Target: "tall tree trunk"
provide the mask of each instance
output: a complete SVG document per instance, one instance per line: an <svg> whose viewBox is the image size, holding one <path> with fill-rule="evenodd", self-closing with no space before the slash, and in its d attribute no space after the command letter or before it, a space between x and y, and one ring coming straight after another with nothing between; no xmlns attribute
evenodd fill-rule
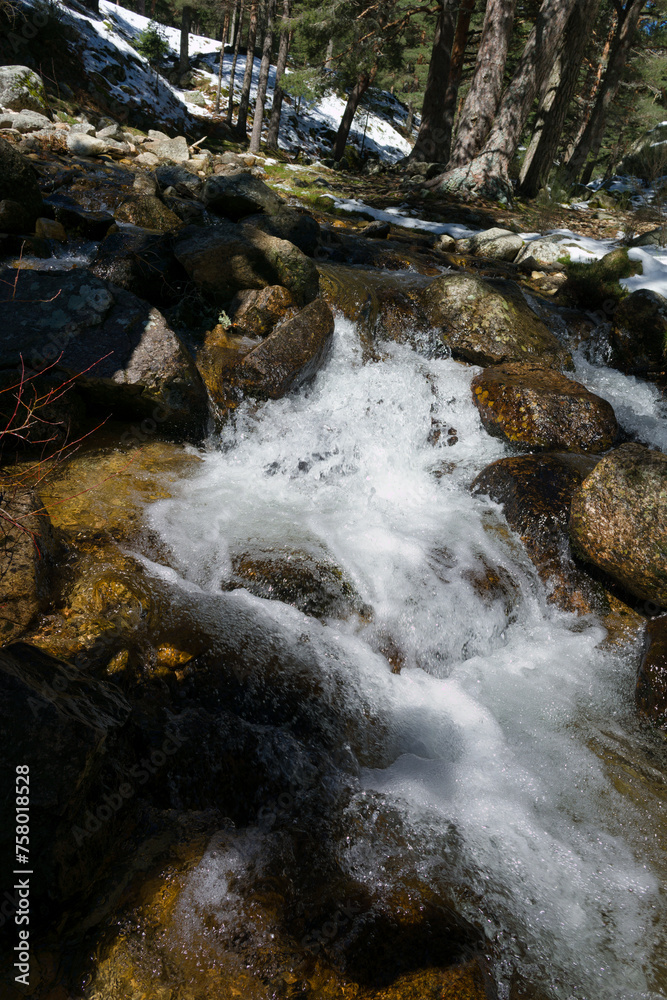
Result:
<svg viewBox="0 0 667 1000"><path fill-rule="evenodd" d="M270 65L270 59L273 41L273 29L276 0L267 0L266 7L266 21L262 49L262 57L259 74L257 93L254 112L253 126L249 148L250 153L259 153L266 95Z"/></svg>
<svg viewBox="0 0 667 1000"><path fill-rule="evenodd" d="M242 87L237 123L237 130L245 136L247 125L247 119L254 62L254 53L258 22L258 0L252 0L250 11L250 17L247 44L246 64Z"/></svg>
<svg viewBox="0 0 667 1000"><path fill-rule="evenodd" d="M328 41L324 65L325 69L330 69L333 56L334 42L333 36Z"/></svg>
<svg viewBox="0 0 667 1000"><path fill-rule="evenodd" d="M476 5L476 0L462 0L457 21L456 31L453 44L449 77L444 99L446 119L451 122L446 160L448 160L451 150L452 129L456 114L459 90L470 27L470 21Z"/></svg>
<svg viewBox="0 0 667 1000"><path fill-rule="evenodd" d="M614 11L602 52L598 60L591 63L584 88L584 96L582 100L583 111L574 136L568 145L564 159L565 163L569 162L573 152L580 141L590 118L609 59L612 44L617 30L618 19Z"/></svg>
<svg viewBox="0 0 667 1000"><path fill-rule="evenodd" d="M447 114L443 97L450 76L451 56L456 24L456 11L460 0L440 0L440 9L436 26L422 109L421 122L417 138L409 157L411 161L446 162L449 156L453 118L451 114Z"/></svg>
<svg viewBox="0 0 667 1000"><path fill-rule="evenodd" d="M241 4L239 4L239 14L235 40L232 64L230 72L230 76L228 100L226 119L227 124L231 126L233 113L234 99L234 87L236 67L237 63L243 27L244 12Z"/></svg>
<svg viewBox="0 0 667 1000"><path fill-rule="evenodd" d="M230 23L228 31L228 35L224 41L232 45L235 39L235 35L240 7L240 0L236 0L233 9Z"/></svg>
<svg viewBox="0 0 667 1000"><path fill-rule="evenodd" d="M192 8L186 5L182 10L180 44L179 69L179 76L186 74L189 69L189 37L192 13Z"/></svg>
<svg viewBox="0 0 667 1000"><path fill-rule="evenodd" d="M632 41L636 31L640 14L647 0L626 0L625 6L621 9L617 8L619 15L617 30L611 49L608 65L589 119L582 135L567 164L565 176L568 183L574 183L583 169L589 154L597 155L601 146L609 107L618 91Z"/></svg>
<svg viewBox="0 0 667 1000"><path fill-rule="evenodd" d="M543 0L536 22L528 37L513 77L501 101L497 115L482 152L468 165L441 175L432 183L461 196L484 197L505 202L512 199L512 187L509 175L509 167L518 147L522 132L536 96L541 90L558 54L567 22L577 0Z"/></svg>
<svg viewBox="0 0 667 1000"><path fill-rule="evenodd" d="M354 116L361 100L376 76L378 68L377 62L370 72L365 72L360 75L355 85L350 92L346 106L335 140L332 154L334 161L340 160L344 153Z"/></svg>
<svg viewBox="0 0 667 1000"><path fill-rule="evenodd" d="M559 61L557 80L552 78L552 85L541 104L532 139L523 162L519 180L519 188L522 195L533 198L546 182L557 153L568 109L575 94L586 49L601 0L580 0L574 9L567 27L562 55Z"/></svg>
<svg viewBox="0 0 667 1000"><path fill-rule="evenodd" d="M229 10L226 9L221 35L221 46L219 62L218 82L217 87L215 107L215 113L219 115L222 83L225 43L229 21Z"/></svg>
<svg viewBox="0 0 667 1000"><path fill-rule="evenodd" d="M504 73L517 0L488 0L472 83L463 105L459 119L455 144L448 165L449 170L467 163L481 150L491 128L501 96Z"/></svg>
<svg viewBox="0 0 667 1000"><path fill-rule="evenodd" d="M283 4L280 39L276 68L271 114L267 137L267 144L270 149L277 149L283 98L281 83L286 67L290 41L290 33L288 29L291 10L291 0L283 0Z"/></svg>

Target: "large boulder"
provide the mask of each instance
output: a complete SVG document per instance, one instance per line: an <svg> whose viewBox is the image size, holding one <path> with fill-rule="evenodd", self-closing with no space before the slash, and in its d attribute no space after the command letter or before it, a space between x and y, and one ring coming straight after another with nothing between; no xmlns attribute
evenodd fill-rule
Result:
<svg viewBox="0 0 667 1000"><path fill-rule="evenodd" d="M529 264L534 268L539 268L543 266L552 266L556 264L569 261L570 257L569 251L563 241L567 241L567 237L559 236L547 236L525 243L515 258L515 264Z"/></svg>
<svg viewBox="0 0 667 1000"><path fill-rule="evenodd" d="M476 234L467 239L458 241L456 249L460 252L466 252L492 259L513 262L524 245L524 240L517 234L501 228L492 228Z"/></svg>
<svg viewBox="0 0 667 1000"><path fill-rule="evenodd" d="M59 546L49 518L45 513L42 501L35 494L0 478L0 483L3 493L3 515L0 521L0 646L14 641L24 633L40 612L45 610L48 604L59 553Z"/></svg>
<svg viewBox="0 0 667 1000"><path fill-rule="evenodd" d="M471 387L474 400L486 429L490 434L527 447L562 451L601 452L609 449L619 432L613 409L607 401L590 392L582 385L540 364L515 362L488 368L474 378Z"/></svg>
<svg viewBox="0 0 667 1000"><path fill-rule="evenodd" d="M186 138L181 135L172 139L168 137L160 138L156 138L151 141L144 143L142 147L142 154L151 153L158 157L161 160L173 163L180 163L187 162L190 157L188 142Z"/></svg>
<svg viewBox="0 0 667 1000"><path fill-rule="evenodd" d="M235 330L241 332L248 337L264 337L268 335L279 320L283 318L289 310L293 310L295 303L293 296L285 287L276 285L257 290L251 289L238 293L231 305L230 312Z"/></svg>
<svg viewBox="0 0 667 1000"><path fill-rule="evenodd" d="M19 112L25 110L42 112L48 107L43 84L41 78L27 66L15 65L0 66L0 107Z"/></svg>
<svg viewBox="0 0 667 1000"><path fill-rule="evenodd" d="M574 367L569 353L527 304L518 286L514 282L498 280L484 280L472 275L461 273L444 275L435 279L421 294L430 324L440 329L441 340L450 347L454 357L485 366L510 361L537 361L549 367L560 369Z"/></svg>
<svg viewBox="0 0 667 1000"><path fill-rule="evenodd" d="M54 371L68 378L75 376L76 389L92 404L122 415L150 420L154 427L198 436L203 429L207 413L206 393L193 360L159 311L134 295L98 278L86 271L42 272L25 270L19 273L18 295L3 303L3 321L0 333L0 369L15 369L21 356L36 373L55 364ZM0 275L0 281L14 283L16 272L6 268Z"/></svg>
<svg viewBox="0 0 667 1000"><path fill-rule="evenodd" d="M222 222L215 226L205 228L193 226L182 229L175 238L175 254L191 278L207 297L216 302L226 303L241 289L262 288L271 285L284 285L299 303L311 302L319 292L319 276L313 261L291 243L269 235L252 226Z"/></svg>
<svg viewBox="0 0 667 1000"><path fill-rule="evenodd" d="M638 670L635 696L639 714L648 721L659 725L663 728L667 728L667 614L649 622L647 629L648 635L648 645Z"/></svg>
<svg viewBox="0 0 667 1000"><path fill-rule="evenodd" d="M647 289L639 289L626 297L614 312L611 339L614 349L613 363L622 370L629 373L641 373L664 370L667 365L667 298L654 291Z"/></svg>
<svg viewBox="0 0 667 1000"><path fill-rule="evenodd" d="M204 185L201 197L203 202L210 211L235 221L259 212L274 214L285 206L284 200L259 179L246 172L240 172L228 175L217 175L209 178Z"/></svg>
<svg viewBox="0 0 667 1000"><path fill-rule="evenodd" d="M9 226L5 223L1 228L5 231L16 232L31 231L37 218L43 214L41 193L38 185L36 173L28 161L4 139L0 137L0 205L7 201L19 205L15 226Z"/></svg>
<svg viewBox="0 0 667 1000"><path fill-rule="evenodd" d="M46 116L38 112L27 110L20 112L0 112L0 128L5 128L14 129L22 134L26 134L44 129L48 129L52 128L52 123Z"/></svg>
<svg viewBox="0 0 667 1000"><path fill-rule="evenodd" d="M633 443L623 445L603 458L574 494L569 529L574 549L582 558L608 573L633 595L661 606L667 606L667 455Z"/></svg>
<svg viewBox="0 0 667 1000"><path fill-rule="evenodd" d="M594 464L592 460L555 454L544 456L525 455L498 460L484 469L472 483L472 493L487 495L502 506L508 525L519 534L527 553L547 587L549 599L565 610L582 614L594 612L608 613L609 608L602 588L575 564L568 543L568 521L572 496Z"/></svg>
<svg viewBox="0 0 667 1000"><path fill-rule="evenodd" d="M262 399L276 399L301 386L315 375L326 357L333 339L334 323L332 311L322 298L318 298L303 309L294 317L278 326L270 335L244 357L232 370L230 380L234 388L242 390L243 394Z"/></svg>

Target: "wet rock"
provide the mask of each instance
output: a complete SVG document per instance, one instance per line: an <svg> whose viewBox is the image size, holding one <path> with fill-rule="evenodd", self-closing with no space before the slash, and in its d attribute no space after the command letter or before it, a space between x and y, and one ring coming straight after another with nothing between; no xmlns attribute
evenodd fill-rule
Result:
<svg viewBox="0 0 667 1000"><path fill-rule="evenodd" d="M149 130L148 136L151 141L144 143L142 147L142 157L147 153L152 153L160 159L175 163L180 163L188 161L190 156L187 139L182 136L171 139L167 137L161 138L157 138L158 134Z"/></svg>
<svg viewBox="0 0 667 1000"><path fill-rule="evenodd" d="M183 226L182 220L164 204L160 199L153 195L140 195L131 197L122 203L115 211L115 218L120 221L144 228L166 233L175 231Z"/></svg>
<svg viewBox="0 0 667 1000"><path fill-rule="evenodd" d="M333 337L334 322L330 307L321 299L317 299L300 311L296 316L280 325L232 370L232 384L244 394L263 399L277 399L296 389L312 378L316 374L326 357Z"/></svg>
<svg viewBox="0 0 667 1000"><path fill-rule="evenodd" d="M12 128L23 134L26 134L43 129L52 129L52 122L44 115L34 111L24 110L23 111L11 113L0 112L0 128Z"/></svg>
<svg viewBox="0 0 667 1000"><path fill-rule="evenodd" d="M289 604L297 608L305 614L320 618L347 619L352 613L367 614L369 610L351 584L336 566L302 552L243 553L232 557L232 574L226 585L229 589L243 587L256 596Z"/></svg>
<svg viewBox="0 0 667 1000"><path fill-rule="evenodd" d="M582 385L540 364L515 362L487 368L471 382L473 398L486 429L490 434L527 447L560 451L584 451L599 452L608 450L619 433L613 409L607 401L590 392Z"/></svg>
<svg viewBox="0 0 667 1000"><path fill-rule="evenodd" d="M91 406L104 408L118 414L150 420L166 431L200 435L206 416L206 393L193 361L160 312L141 299L84 271L52 273L21 270L18 285L20 296L3 305L3 326L0 335L0 368L15 369L21 353L29 366L38 372L55 363L54 372L76 377L76 388ZM13 282L16 272L7 269L0 274L0 280Z"/></svg>
<svg viewBox="0 0 667 1000"><path fill-rule="evenodd" d="M563 286L561 295L576 305L586 309L597 309L606 305L614 308L627 293L619 283L620 279L643 273L642 264L629 258L627 248L623 247L612 251L593 263L571 263L567 269L568 280Z"/></svg>
<svg viewBox="0 0 667 1000"><path fill-rule="evenodd" d="M484 280L471 275L461 273L437 278L422 292L422 299L431 324L440 328L442 341L449 346L454 357L485 366L511 361L537 361L549 367L558 369L574 367L570 355L527 304L518 287L512 282L497 280Z"/></svg>
<svg viewBox="0 0 667 1000"><path fill-rule="evenodd" d="M230 307L230 314L233 320L234 327L248 337L264 337L269 334L277 322L285 316L288 311L296 306L295 300L289 290L276 284L260 290L248 290L238 293Z"/></svg>
<svg viewBox="0 0 667 1000"><path fill-rule="evenodd" d="M204 185L202 193L202 199L207 209L234 221L259 212L274 214L284 207L284 201L270 188L260 180L248 173L239 173L228 175L217 175L208 179Z"/></svg>
<svg viewBox="0 0 667 1000"><path fill-rule="evenodd" d="M667 616L664 615L649 622L647 627L648 647L642 659L638 672L635 696L640 716L650 722L667 729Z"/></svg>
<svg viewBox="0 0 667 1000"><path fill-rule="evenodd" d="M32 231L35 220L42 214L42 197L37 180L37 176L30 163L5 140L0 137L0 203L8 200L19 204L20 212L8 219L3 219L0 228L6 232Z"/></svg>
<svg viewBox="0 0 667 1000"><path fill-rule="evenodd" d="M179 300L188 279L185 271L175 258L170 237L164 234L152 232L136 227L124 227L117 232L108 235L101 244L90 267L91 273L133 293L158 307L171 305Z"/></svg>
<svg viewBox="0 0 667 1000"><path fill-rule="evenodd" d="M478 474L472 485L473 493L487 495L503 506L505 518L512 529L518 533L529 557L536 567L540 577L547 586L549 599L564 610L585 614L592 612L608 614L610 609L602 588L574 563L568 544L568 522L572 496L594 464L594 460L558 455L538 456L526 455L498 460Z"/></svg>
<svg viewBox="0 0 667 1000"><path fill-rule="evenodd" d="M143 526L146 504L169 497L172 485L196 469L200 462L199 457L181 445L153 439L149 428L129 426L108 446L95 447L75 454L63 465L56 465L45 480L41 499L55 527L73 541L135 541Z"/></svg>
<svg viewBox="0 0 667 1000"><path fill-rule="evenodd" d="M231 370L252 350L261 342L258 338L244 336L242 332L236 333L233 328L226 328L219 324L206 333L203 344L196 351L196 361L197 367L212 398L222 410L226 410L233 401L228 398Z"/></svg>
<svg viewBox="0 0 667 1000"><path fill-rule="evenodd" d="M584 559L608 573L633 595L661 606L667 606L667 456L638 444L625 444L603 458L574 494L570 522L570 535L575 551Z"/></svg>
<svg viewBox="0 0 667 1000"><path fill-rule="evenodd" d="M186 227L175 238L175 254L192 279L205 295L217 302L228 302L239 290L279 284L287 287L299 303L311 301L318 294L319 278L314 263L292 244L269 235L253 227L223 222L211 227Z"/></svg>
<svg viewBox="0 0 667 1000"><path fill-rule="evenodd" d="M469 252L475 255L506 261L514 261L524 245L523 239L517 234L510 231L498 228L491 228L475 235L464 241L459 241L456 248L461 252ZM463 243L467 244L466 248L462 247Z"/></svg>
<svg viewBox="0 0 667 1000"><path fill-rule="evenodd" d="M639 289L626 297L619 305L613 316L613 323L610 337L614 350L614 364L625 372L639 374L654 371L663 371L667 365L667 299L658 293L648 289Z"/></svg>
<svg viewBox="0 0 667 1000"><path fill-rule="evenodd" d="M42 113L48 106L46 96L41 78L29 67L18 65L0 66L0 107L16 111L28 110Z"/></svg>
<svg viewBox="0 0 667 1000"><path fill-rule="evenodd" d="M96 240L103 239L114 222L114 217L107 211L88 211L72 198L66 195L56 194L47 197L43 203L53 212L55 219L63 225L69 235L76 235Z"/></svg>
<svg viewBox="0 0 667 1000"><path fill-rule="evenodd" d="M163 196L163 200L168 209L179 218L184 225L196 225L201 226L207 224L207 215L206 210L201 202L188 198L180 197L165 193Z"/></svg>
<svg viewBox="0 0 667 1000"><path fill-rule="evenodd" d="M318 223L308 214L289 207L282 207L270 215L266 214L253 214L244 219L244 224L255 226L268 234L292 243L309 256L313 256L316 252L320 239L320 228Z"/></svg>
<svg viewBox="0 0 667 1000"><path fill-rule="evenodd" d="M12 485L12 479L5 474L0 477L2 517L0 521L0 646L15 641L23 634L39 614L47 608L50 597L59 553L59 545L50 520L44 509L42 500L23 485Z"/></svg>

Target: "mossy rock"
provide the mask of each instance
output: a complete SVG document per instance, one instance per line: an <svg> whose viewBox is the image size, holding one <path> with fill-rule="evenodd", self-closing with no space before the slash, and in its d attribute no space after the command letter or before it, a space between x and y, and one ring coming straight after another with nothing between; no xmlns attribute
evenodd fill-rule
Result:
<svg viewBox="0 0 667 1000"><path fill-rule="evenodd" d="M566 266L567 282L562 286L561 294L566 300L584 309L604 309L611 314L619 302L629 293L619 283L621 279L644 273L641 262L629 259L628 248L623 247L615 249L598 260L591 263L571 262Z"/></svg>
<svg viewBox="0 0 667 1000"><path fill-rule="evenodd" d="M667 367L667 298L649 289L640 289L625 297L614 314L611 338L614 349L613 363L623 371L634 374L661 371Z"/></svg>
<svg viewBox="0 0 667 1000"><path fill-rule="evenodd" d="M513 281L485 280L469 274L445 274L435 279L421 294L428 318L432 325L439 328L442 341L449 346L454 357L485 366L511 361L538 361L547 367L560 369L573 367L571 356L526 302L518 286Z"/></svg>

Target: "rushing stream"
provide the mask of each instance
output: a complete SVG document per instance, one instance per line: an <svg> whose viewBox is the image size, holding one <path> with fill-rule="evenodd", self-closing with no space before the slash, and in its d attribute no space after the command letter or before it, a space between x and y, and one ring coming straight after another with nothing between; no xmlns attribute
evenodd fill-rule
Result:
<svg viewBox="0 0 667 1000"><path fill-rule="evenodd" d="M634 1000L667 996L667 950L665 946L665 800L661 738L641 730L634 718L633 691L639 648L604 646L605 631L597 620L565 614L548 602L544 587L495 503L469 493L474 475L509 449L485 433L471 400L470 381L479 370L444 358L426 358L407 346L388 344L379 360L365 360L356 327L339 317L331 357L307 391L265 404L244 403L232 424L210 441L202 468L172 497L148 508L148 521L171 551L168 567L152 562L151 569L177 588L219 634L221 649L241 645L260 671L279 656L278 688L294 679L318 692L303 711L335 713L348 721L331 769L347 787L335 856L351 877L377 890L408 873L454 900L459 911L497 946L500 995L506 997L511 963L554 998ZM236 558L245 553L302 554L337 569L358 595L360 611L343 620L318 621L285 604L226 589ZM183 943L207 909L234 921L235 903L226 881L253 853L222 850L204 856L179 904ZM654 444L666 446L660 398L647 387L638 400L633 429L645 428ZM631 381L616 373L608 388L632 415ZM603 378L581 357L579 373L604 394ZM287 740L284 773L295 773Z"/></svg>

